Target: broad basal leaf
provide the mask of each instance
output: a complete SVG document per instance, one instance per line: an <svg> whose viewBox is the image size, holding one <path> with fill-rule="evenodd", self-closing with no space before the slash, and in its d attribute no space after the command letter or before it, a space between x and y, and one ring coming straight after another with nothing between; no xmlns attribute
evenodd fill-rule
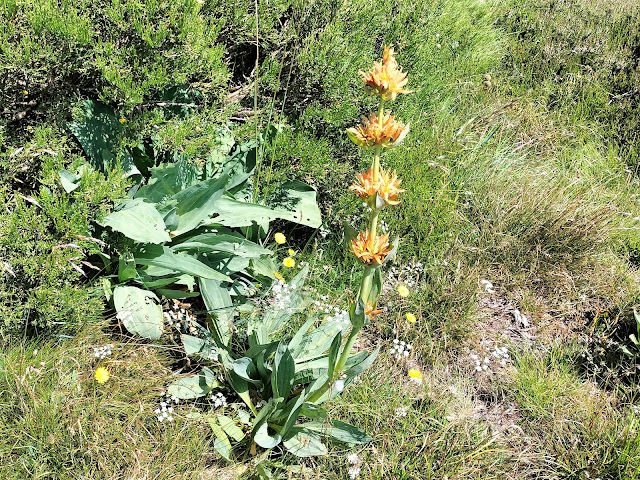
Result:
<svg viewBox="0 0 640 480"><path fill-rule="evenodd" d="M184 377L176 381L167 387L167 393L180 399L193 399L201 397L207 394L212 390L220 385L213 371L205 367L201 373Z"/></svg>
<svg viewBox="0 0 640 480"><path fill-rule="evenodd" d="M198 282L204 303L211 318L211 322L213 327L212 332L223 345L228 345L232 335L233 329L233 313L231 295L230 297L229 288L222 286L221 282L216 280L200 278Z"/></svg>
<svg viewBox="0 0 640 480"><path fill-rule="evenodd" d="M317 229L321 223L321 215L316 202L316 193L313 188L301 182L291 182L284 185L273 198L272 202L266 205L243 202L227 197L222 197L216 204L217 215L213 218L212 223L216 223L231 227L240 227L249 226L254 223L262 225L276 219L282 219L308 226Z"/></svg>
<svg viewBox="0 0 640 480"><path fill-rule="evenodd" d="M225 174L222 177L199 182L179 192L167 201L176 206L165 214L165 222L175 236L180 235L195 228L210 217L214 211L215 202L223 195L228 178Z"/></svg>
<svg viewBox="0 0 640 480"><path fill-rule="evenodd" d="M213 269L192 256L184 253L176 253L169 247L157 245L146 245L133 255L137 264L148 265L163 268L173 272L185 273L196 277L221 281L232 281L231 278Z"/></svg>
<svg viewBox="0 0 640 480"><path fill-rule="evenodd" d="M126 149L120 147L120 141L124 128L114 114L111 108L103 104L89 100L81 102L82 117L76 122L69 124L69 128L81 145L94 167L104 172L114 167L118 159L119 159L127 176L140 173L136 167L132 157Z"/></svg>
<svg viewBox="0 0 640 480"><path fill-rule="evenodd" d="M131 286L117 286L113 292L113 298L118 317L122 322L129 332L154 340L160 338L163 330L163 322L162 307L154 302L158 300L154 293Z"/></svg>
<svg viewBox="0 0 640 480"><path fill-rule="evenodd" d="M158 244L170 241L170 237L166 230L165 224L161 215L152 204L146 203L139 199L133 199L125 202L119 210L113 212L104 219L102 224L122 233L129 238L141 243L145 243Z"/></svg>
<svg viewBox="0 0 640 480"><path fill-rule="evenodd" d="M293 426L284 441L282 442L289 452L299 457L323 456L327 454L327 449L322 440L322 438L317 432L303 428L304 427Z"/></svg>

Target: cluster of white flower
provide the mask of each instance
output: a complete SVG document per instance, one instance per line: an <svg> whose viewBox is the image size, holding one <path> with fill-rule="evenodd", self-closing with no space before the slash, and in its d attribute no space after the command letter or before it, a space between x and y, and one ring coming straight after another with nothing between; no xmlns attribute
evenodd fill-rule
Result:
<svg viewBox="0 0 640 480"><path fill-rule="evenodd" d="M164 401L168 403L172 403L177 404L181 401L178 397L171 395L166 391L165 391L160 394L161 399L160 402Z"/></svg>
<svg viewBox="0 0 640 480"><path fill-rule="evenodd" d="M421 261L416 263L408 264L400 267L392 265L387 274L387 282L385 282L389 289L393 289L397 284L402 283L410 289L415 289L418 285L418 283L424 271L424 267Z"/></svg>
<svg viewBox="0 0 640 480"><path fill-rule="evenodd" d="M404 358L409 357L411 349L412 349L412 345L406 342L400 340L397 338L393 340L393 345L389 352L391 355L395 356L398 361Z"/></svg>
<svg viewBox="0 0 640 480"><path fill-rule="evenodd" d="M484 360L481 360L479 356L475 353L470 355L471 359L475 362L475 370L479 372L484 371L486 371L489 367L490 360L489 357L484 356Z"/></svg>
<svg viewBox="0 0 640 480"><path fill-rule="evenodd" d="M321 295L317 301L316 299L313 303L319 312L327 315L326 320L328 322L335 322L343 331L350 326L350 320L349 313L345 310L333 305L327 303L328 299L327 295Z"/></svg>
<svg viewBox="0 0 640 480"><path fill-rule="evenodd" d="M292 285L284 282L279 281L274 284L272 289L273 295L271 302L272 307L279 310L283 310L287 309L288 313L293 313L293 309L290 307L291 301L297 287L296 285Z"/></svg>
<svg viewBox="0 0 640 480"><path fill-rule="evenodd" d="M187 331L190 333L197 333L197 328L195 327L196 317L189 311L188 307L186 308L175 299L171 310L163 312L166 324L170 327L176 328L179 331Z"/></svg>
<svg viewBox="0 0 640 480"><path fill-rule="evenodd" d="M361 466L362 461L356 453L348 454L347 460L349 464L348 473L349 477L353 480L359 476L361 470Z"/></svg>
<svg viewBox="0 0 640 480"><path fill-rule="evenodd" d="M103 359L111 355L112 353L113 348L113 344L109 344L99 347L95 347L93 348L94 352L94 357L99 359Z"/></svg>
<svg viewBox="0 0 640 480"><path fill-rule="evenodd" d="M167 421L172 423L173 419L173 407L165 401L161 401L158 408L154 412L156 415L159 422Z"/></svg>
<svg viewBox="0 0 640 480"><path fill-rule="evenodd" d="M471 353L470 358L474 361L475 367L475 371L479 372L486 371L492 368L492 361L496 364L504 366L511 361L506 347L495 346L494 350L489 353L482 358L477 353Z"/></svg>
<svg viewBox="0 0 640 480"><path fill-rule="evenodd" d="M408 412L408 411L407 407L399 407L394 410L394 414L398 417L406 417Z"/></svg>
<svg viewBox="0 0 640 480"><path fill-rule="evenodd" d="M227 402L226 398L222 393L218 392L214 393L212 392L210 397L214 407L215 408L227 407Z"/></svg>
<svg viewBox="0 0 640 480"><path fill-rule="evenodd" d="M330 233L330 231L326 226L322 225L319 229L319 235L322 237L320 238L326 239Z"/></svg>

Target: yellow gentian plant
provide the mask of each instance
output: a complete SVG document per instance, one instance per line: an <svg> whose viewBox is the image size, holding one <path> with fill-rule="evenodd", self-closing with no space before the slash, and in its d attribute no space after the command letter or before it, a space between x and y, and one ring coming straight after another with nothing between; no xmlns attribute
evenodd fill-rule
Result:
<svg viewBox="0 0 640 480"><path fill-rule="evenodd" d="M386 206L393 206L399 203L399 196L402 191L397 174L381 167L381 153L400 144L409 131L409 125L405 125L385 110L385 102L394 101L399 94L412 93L404 88L408 82L407 74L403 72L396 61L393 46L384 47L382 62L375 62L370 72L360 72L363 78L365 87L370 93L379 97L379 110L362 117L362 124L346 130L348 137L357 145L367 151L372 150L374 155L369 169L356 175L356 182L349 188L371 208L368 228L356 234L350 241L350 250L364 265L365 270L362 278L357 297L351 306L350 313L352 328L334 370L334 377L339 376L343 371L359 332L372 316L379 314L382 310L376 307L382 287L381 265L395 253L396 246L389 243L389 234L378 235L378 223L381 212ZM319 398L324 392L323 388L312 397ZM336 378L327 381L327 389L331 381Z"/></svg>

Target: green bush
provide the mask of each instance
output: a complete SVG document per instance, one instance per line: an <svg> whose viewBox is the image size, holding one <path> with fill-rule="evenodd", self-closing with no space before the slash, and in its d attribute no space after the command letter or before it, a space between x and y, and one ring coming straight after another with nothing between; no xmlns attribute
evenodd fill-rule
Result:
<svg viewBox="0 0 640 480"><path fill-rule="evenodd" d="M0 202L5 206L0 215L0 339L28 328L47 329L57 326L56 331L62 332L78 325L82 320L100 317L103 302L91 293L92 288L83 280L93 277L95 271L84 263L86 256L98 251L97 239L92 241L90 220L105 214L113 200L123 195L126 182L117 171L106 178L99 172L87 170L83 175L78 188L69 195L62 189L58 172L64 168L72 169L84 163L83 159L72 152L68 141L56 128L40 127L34 130L32 140L19 149L8 149L0 158ZM26 176L24 172L34 172Z"/></svg>

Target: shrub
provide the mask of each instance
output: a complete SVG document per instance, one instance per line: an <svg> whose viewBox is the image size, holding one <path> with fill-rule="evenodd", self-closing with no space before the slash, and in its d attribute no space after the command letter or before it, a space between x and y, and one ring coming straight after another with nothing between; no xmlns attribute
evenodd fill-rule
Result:
<svg viewBox="0 0 640 480"><path fill-rule="evenodd" d="M4 181L0 190L0 200L5 207L0 214L0 309L0 336L6 338L11 334L34 328L40 331L54 328L57 333L72 331L83 320L99 317L103 302L92 294L92 288L83 281L94 275L94 269L84 262L86 256L99 251L96 240L92 239L91 219L104 215L113 200L124 193L125 182L118 173L106 177L93 170L85 170L75 191L67 195L60 183L59 171L64 168L73 169L83 163L82 159L72 153L68 141L52 127L39 127L34 130L33 139L20 149L11 149L0 157L0 169ZM14 191L8 189L12 182L20 187ZM25 189L25 195L19 189Z"/></svg>

